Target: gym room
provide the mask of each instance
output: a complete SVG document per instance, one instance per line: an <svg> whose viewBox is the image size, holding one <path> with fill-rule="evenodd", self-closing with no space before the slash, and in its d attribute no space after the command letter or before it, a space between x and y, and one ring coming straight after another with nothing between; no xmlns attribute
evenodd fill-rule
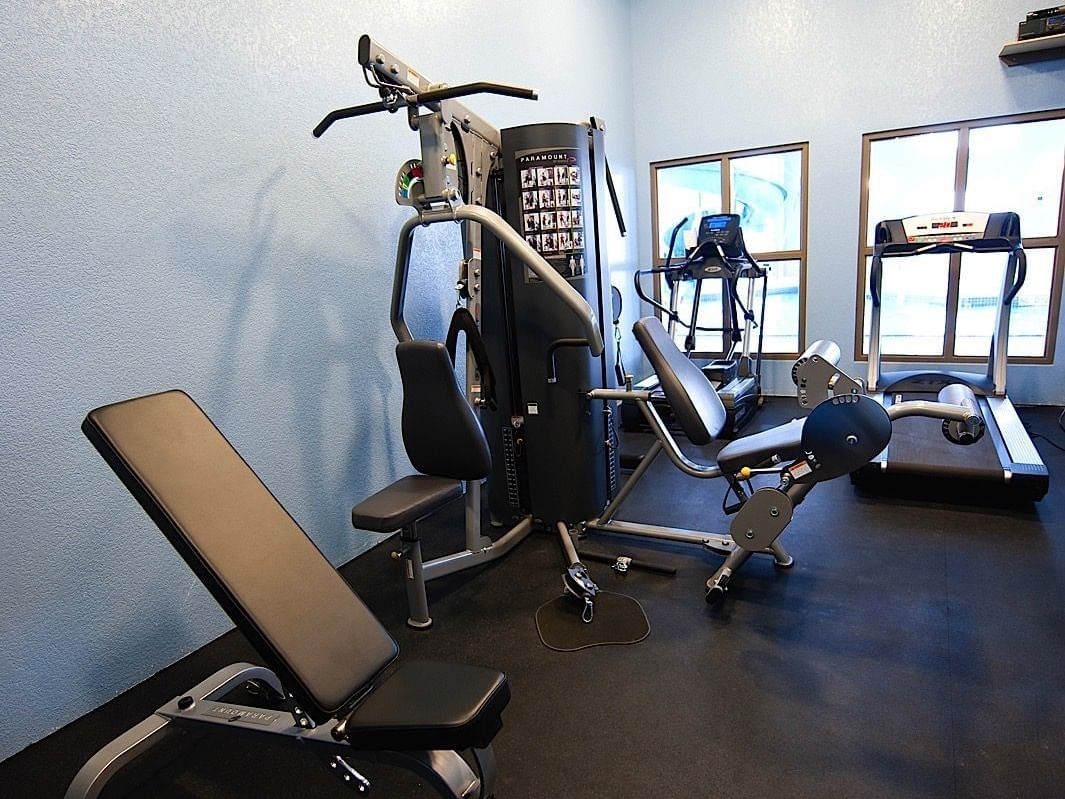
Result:
<svg viewBox="0 0 1065 799"><path fill-rule="evenodd" d="M4 0L0 386L0 683L8 693L0 723L0 795L35 799L345 797L1024 797L1065 797L1065 326L1065 7L1021 0L774 0L456 0L452 2Z"/></svg>

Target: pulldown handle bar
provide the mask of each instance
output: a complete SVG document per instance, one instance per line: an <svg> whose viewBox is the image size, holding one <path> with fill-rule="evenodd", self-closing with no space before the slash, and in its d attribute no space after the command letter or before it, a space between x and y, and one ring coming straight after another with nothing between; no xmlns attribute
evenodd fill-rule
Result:
<svg viewBox="0 0 1065 799"><path fill-rule="evenodd" d="M335 121L386 111L393 113L403 105L412 108L446 100L478 94L492 94L531 100L539 99L537 93L531 89L509 85L481 81L452 87L444 87L419 93L406 94L390 93L377 102L333 110L326 115L312 131L314 138L321 137Z"/></svg>

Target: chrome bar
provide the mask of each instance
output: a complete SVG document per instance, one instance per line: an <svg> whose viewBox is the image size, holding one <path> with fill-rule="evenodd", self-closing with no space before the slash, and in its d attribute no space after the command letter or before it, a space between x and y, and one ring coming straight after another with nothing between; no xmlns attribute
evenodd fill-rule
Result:
<svg viewBox="0 0 1065 799"><path fill-rule="evenodd" d="M604 350L604 344L596 315L587 301L520 235L499 215L485 207L469 204L458 204L454 209L454 219L476 222L488 229L502 242L506 249L520 260L552 291L568 306L579 319L593 356L600 356Z"/></svg>
<svg viewBox="0 0 1065 799"><path fill-rule="evenodd" d="M664 446L667 454L672 462L682 471L691 476L702 479L716 478L722 475L720 468L715 464L711 466L696 463L688 459L680 449L675 440L669 432L653 404L646 402L637 402L638 406L654 432L657 438Z"/></svg>
<svg viewBox="0 0 1065 799"><path fill-rule="evenodd" d="M422 211L407 219L401 228L397 244L397 252L395 264L390 316L391 324L398 341L403 342L411 341L413 337L404 317L405 297L409 273L410 259L414 232L417 227L443 221L454 221L454 214L450 208Z"/></svg>
<svg viewBox="0 0 1065 799"><path fill-rule="evenodd" d="M648 391L642 391L618 389L597 388L588 392L586 396L592 400L604 400L611 401L618 400L623 401L627 400L648 402L650 401L652 392Z"/></svg>
<svg viewBox="0 0 1065 799"><path fill-rule="evenodd" d="M556 523L557 533L559 533L563 550L567 561L567 565L571 566L580 562L577 552L572 540L569 529L565 523L560 521Z"/></svg>
<svg viewBox="0 0 1065 799"><path fill-rule="evenodd" d="M607 523L594 522L587 523L586 528L598 531L680 542L698 544L723 554L731 553L737 547L731 537L711 534L701 531L624 521L614 521Z"/></svg>
<svg viewBox="0 0 1065 799"><path fill-rule="evenodd" d="M911 400L894 404L886 409L889 417L892 421L903 418L916 416L964 422L979 415L965 406L920 400Z"/></svg>

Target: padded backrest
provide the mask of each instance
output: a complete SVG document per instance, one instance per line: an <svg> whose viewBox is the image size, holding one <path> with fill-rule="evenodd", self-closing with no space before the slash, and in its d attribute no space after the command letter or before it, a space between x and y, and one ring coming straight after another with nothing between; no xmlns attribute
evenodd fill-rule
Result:
<svg viewBox="0 0 1065 799"><path fill-rule="evenodd" d="M81 429L243 633L312 717L321 722L344 706L398 655L398 647L383 627L196 403L182 391L169 391L105 406L88 413Z"/></svg>
<svg viewBox="0 0 1065 799"><path fill-rule="evenodd" d="M477 417L458 385L451 360L444 345L435 341L410 341L397 344L396 353L403 385L402 429L404 445L412 465L422 474L458 480L480 480L491 472L491 456L485 435Z"/></svg>
<svg viewBox="0 0 1065 799"><path fill-rule="evenodd" d="M723 430L726 419L726 411L715 390L701 370L679 350L657 317L646 317L635 322L633 332L656 374L668 402L686 435L693 444L704 445L715 439Z"/></svg>

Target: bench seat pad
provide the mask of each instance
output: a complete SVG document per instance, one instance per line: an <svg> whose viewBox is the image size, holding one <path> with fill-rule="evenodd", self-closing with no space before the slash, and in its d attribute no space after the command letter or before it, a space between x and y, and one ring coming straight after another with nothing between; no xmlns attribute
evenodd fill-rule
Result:
<svg viewBox="0 0 1065 799"><path fill-rule="evenodd" d="M402 478L367 498L352 509L352 523L355 528L384 533L393 532L434 513L444 505L462 495L462 484L458 480L420 475L411 475Z"/></svg>
<svg viewBox="0 0 1065 799"><path fill-rule="evenodd" d="M744 467L756 467L776 454L783 461L793 460L802 455L802 434L804 419L795 419L790 422L770 429L734 440L724 447L717 456L718 465L724 474L734 474Z"/></svg>
<svg viewBox="0 0 1065 799"><path fill-rule="evenodd" d="M359 704L345 722L345 737L356 750L462 750L487 747L502 726L501 713L511 697L506 675L493 669L467 665L416 661L405 662Z"/></svg>

